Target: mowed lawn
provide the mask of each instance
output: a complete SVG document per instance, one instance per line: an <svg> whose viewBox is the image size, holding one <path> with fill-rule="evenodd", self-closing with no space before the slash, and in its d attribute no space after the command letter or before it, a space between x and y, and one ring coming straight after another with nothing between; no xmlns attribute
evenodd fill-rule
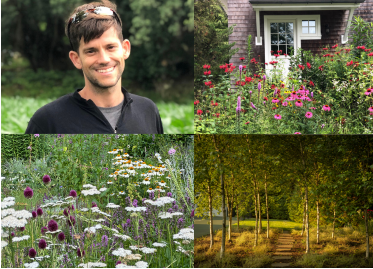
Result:
<svg viewBox="0 0 373 269"><path fill-rule="evenodd" d="M26 129L29 120L36 110L46 104L52 101L52 99L39 99L19 97L1 97L1 134L20 133L24 133ZM157 104L162 120L164 132L168 134L193 134L194 110L193 104L183 104L158 102Z"/></svg>
<svg viewBox="0 0 373 269"><path fill-rule="evenodd" d="M302 225L303 224L288 220L269 219L269 224L270 228L287 229L293 229L300 230L302 229ZM240 228L250 227L254 228L255 226L255 218L251 218L247 220L240 220L239 223ZM262 227L263 229L267 228L267 220L266 218L262 219ZM234 223L234 227L238 226Z"/></svg>

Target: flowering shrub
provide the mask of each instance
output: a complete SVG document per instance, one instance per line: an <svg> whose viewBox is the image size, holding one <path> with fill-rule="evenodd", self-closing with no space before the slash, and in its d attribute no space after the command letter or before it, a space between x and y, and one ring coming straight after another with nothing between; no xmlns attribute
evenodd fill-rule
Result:
<svg viewBox="0 0 373 269"><path fill-rule="evenodd" d="M54 186L65 170L56 171L52 174L40 176L40 180L44 196L40 196L40 190L31 188L30 182L22 182L1 202L2 252L1 267L7 267L112 267L136 267L140 268L153 267L193 267L194 229L193 221L194 215L193 167L188 162L180 163L179 151L189 152L189 147L182 148L175 144L171 149L167 147L162 152L172 151L168 154L157 153L144 159L135 158L126 152L126 145L122 140L118 139L102 146L98 155L103 157L101 163L110 162L109 169L104 169L103 177L99 178L82 175L80 179L83 183L81 191L60 186ZM66 153L73 148L63 144L58 148ZM7 178L2 178L2 183L7 190L10 185ZM117 148L109 150L104 149L114 143ZM184 159L194 158L185 154ZM102 170L102 166L94 169Z"/></svg>
<svg viewBox="0 0 373 269"><path fill-rule="evenodd" d="M290 67L286 79L282 74L283 59L277 59L282 52L272 56L276 59L264 64L274 67L266 74L260 63L254 59L249 60L256 66L257 73L252 74L248 71L243 57L242 64L237 68L231 64L220 65L219 80L211 81L213 75L202 75L206 86L203 91L197 91L195 95L195 133L277 133L292 134L296 133L307 134L330 133L373 133L373 51L365 46L342 48L335 46L323 48L323 55L313 55L309 52L298 52L297 56L290 57ZM354 58L354 51L359 51L359 58ZM234 89L230 83L233 78L235 82ZM239 98L240 106L235 104Z"/></svg>

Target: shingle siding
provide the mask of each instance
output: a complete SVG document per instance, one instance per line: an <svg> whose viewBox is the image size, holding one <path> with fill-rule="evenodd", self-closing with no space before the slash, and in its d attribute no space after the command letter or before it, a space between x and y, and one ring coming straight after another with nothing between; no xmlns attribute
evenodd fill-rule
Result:
<svg viewBox="0 0 373 269"><path fill-rule="evenodd" d="M252 46L254 55L258 61L257 55L261 55L260 60L264 63L264 41L262 46L256 46L254 40L256 33L256 14L248 0L228 0L228 26L236 25L232 34L229 39L230 42L236 42L235 48L239 48L239 51L232 57L230 62L238 66L241 62L238 58L243 57L247 58L247 39L248 35L252 35ZM297 11L287 12L281 11L277 12L273 11L260 11L260 35L264 39L264 15L289 15L302 14L306 15L313 14L320 14L322 40L302 40L301 45L303 49L310 50L314 53L321 53L323 47L341 43L341 35L344 33L348 18L349 11L343 10L336 10L334 11ZM365 0L354 12L354 16L359 16L369 22L373 22L373 0ZM325 29L325 24L329 24L329 34L326 34Z"/></svg>

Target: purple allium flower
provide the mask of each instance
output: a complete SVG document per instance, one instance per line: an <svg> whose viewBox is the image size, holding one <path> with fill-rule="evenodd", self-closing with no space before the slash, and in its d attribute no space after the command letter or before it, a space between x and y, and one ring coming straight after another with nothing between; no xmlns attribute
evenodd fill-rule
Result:
<svg viewBox="0 0 373 269"><path fill-rule="evenodd" d="M75 198L77 197L77 192L75 190L71 190L69 194L69 196L71 196Z"/></svg>
<svg viewBox="0 0 373 269"><path fill-rule="evenodd" d="M37 254L35 249L34 248L30 248L29 253L30 254L28 254L30 258L35 258L36 254Z"/></svg>
<svg viewBox="0 0 373 269"><path fill-rule="evenodd" d="M67 224L70 226L74 226L76 222L75 219L75 217L74 216L70 216L70 219L67 220Z"/></svg>
<svg viewBox="0 0 373 269"><path fill-rule="evenodd" d="M97 207L97 204L94 202L92 202L92 207Z"/></svg>
<svg viewBox="0 0 373 269"><path fill-rule="evenodd" d="M43 239L41 239L38 244L39 248L41 249L45 249L47 246L47 242Z"/></svg>
<svg viewBox="0 0 373 269"><path fill-rule="evenodd" d="M42 208L38 208L36 212L38 216L42 216L43 215L43 211Z"/></svg>
<svg viewBox="0 0 373 269"><path fill-rule="evenodd" d="M12 231L11 236L14 237L15 235L14 231L13 233Z"/></svg>
<svg viewBox="0 0 373 269"><path fill-rule="evenodd" d="M238 96L237 103L236 112L239 113L240 113L241 109L241 98L242 97Z"/></svg>
<svg viewBox="0 0 373 269"><path fill-rule="evenodd" d="M49 175L44 175L42 179L44 183L45 184L49 184L51 181L51 179Z"/></svg>
<svg viewBox="0 0 373 269"><path fill-rule="evenodd" d="M176 150L172 148L168 151L169 156L170 155L174 155L176 152Z"/></svg>
<svg viewBox="0 0 373 269"><path fill-rule="evenodd" d="M62 241L65 239L65 236L63 232L62 232L58 234L58 238L61 242Z"/></svg>
<svg viewBox="0 0 373 269"><path fill-rule="evenodd" d="M58 229L58 225L56 221L52 219L52 221L51 219L48 223L48 230L52 232L57 230Z"/></svg>
<svg viewBox="0 0 373 269"><path fill-rule="evenodd" d="M117 261L116 264L116 265L121 264L121 261Z"/></svg>
<svg viewBox="0 0 373 269"><path fill-rule="evenodd" d="M33 197L33 190L29 187L28 187L24 190L24 194L25 198L29 199Z"/></svg>
<svg viewBox="0 0 373 269"><path fill-rule="evenodd" d="M20 231L24 231L25 229L25 227L20 227L19 229Z"/></svg>
<svg viewBox="0 0 373 269"><path fill-rule="evenodd" d="M83 249L82 253L79 247L77 251L77 256L80 257L81 257L85 255L85 251Z"/></svg>
<svg viewBox="0 0 373 269"><path fill-rule="evenodd" d="M44 236L45 234L45 232L48 231L48 228L45 226L41 228L41 232Z"/></svg>
<svg viewBox="0 0 373 269"><path fill-rule="evenodd" d="M137 207L138 201L139 200L134 199L132 203L133 206L136 207Z"/></svg>
<svg viewBox="0 0 373 269"><path fill-rule="evenodd" d="M36 211L32 211L32 217L35 218L37 217L37 212Z"/></svg>
<svg viewBox="0 0 373 269"><path fill-rule="evenodd" d="M63 212L64 215L67 216L70 214L70 210L67 208L65 208Z"/></svg>
<svg viewBox="0 0 373 269"><path fill-rule="evenodd" d="M169 192L168 191L167 196L172 198L172 194L173 193Z"/></svg>
<svg viewBox="0 0 373 269"><path fill-rule="evenodd" d="M194 208L191 212L191 216L193 219L194 215Z"/></svg>
<svg viewBox="0 0 373 269"><path fill-rule="evenodd" d="M74 204L73 206L72 204L70 208L73 212L75 209Z"/></svg>

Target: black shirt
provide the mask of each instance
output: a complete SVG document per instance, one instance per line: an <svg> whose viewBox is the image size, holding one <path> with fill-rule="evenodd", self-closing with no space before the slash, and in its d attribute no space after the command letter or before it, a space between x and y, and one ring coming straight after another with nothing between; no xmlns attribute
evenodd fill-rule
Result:
<svg viewBox="0 0 373 269"><path fill-rule="evenodd" d="M96 134L111 133L134 134L163 134L163 129L161 120L158 109L153 101L147 98L128 93L123 87L124 101L120 116L115 129L112 128L110 124L99 109L92 100L86 100L80 96L78 92L83 89L79 89L72 93L68 94L38 109L30 120L25 133L28 134Z"/></svg>

